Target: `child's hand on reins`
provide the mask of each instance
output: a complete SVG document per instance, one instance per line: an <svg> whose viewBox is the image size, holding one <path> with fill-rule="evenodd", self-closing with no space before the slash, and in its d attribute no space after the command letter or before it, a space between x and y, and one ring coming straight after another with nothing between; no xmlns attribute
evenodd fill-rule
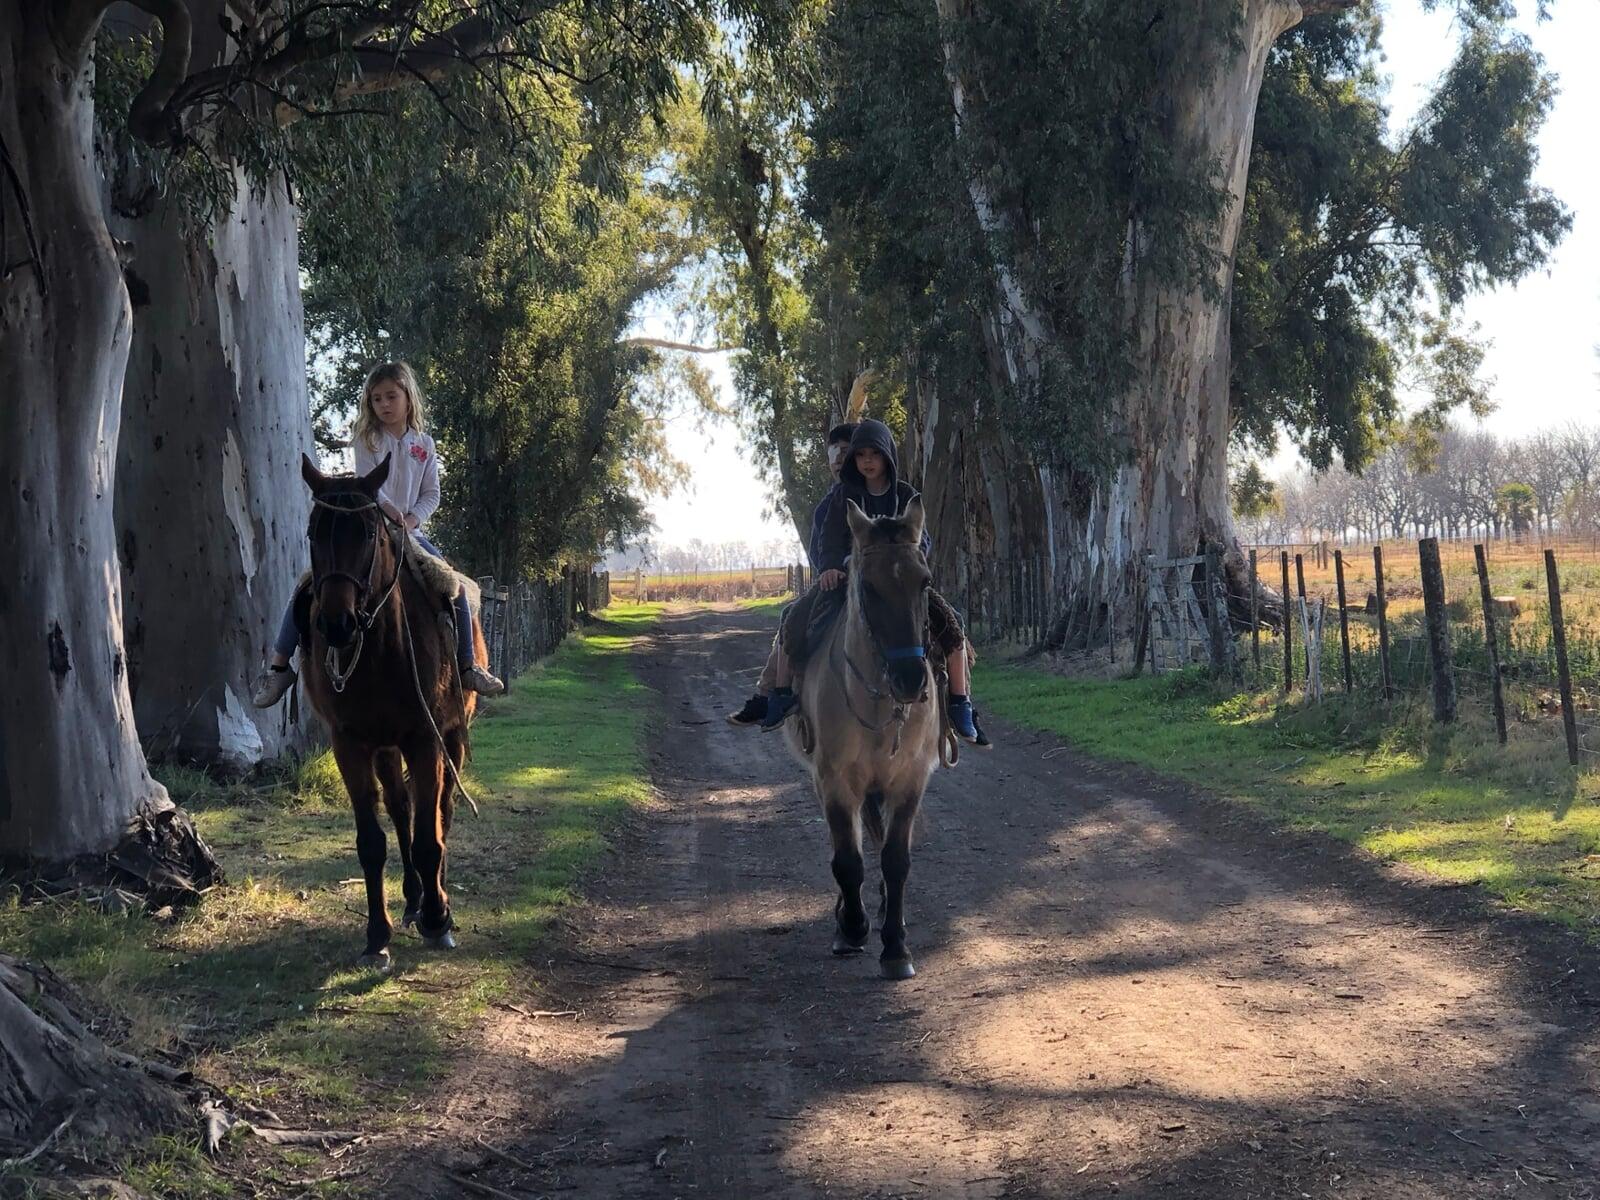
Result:
<svg viewBox="0 0 1600 1200"><path fill-rule="evenodd" d="M823 572L819 578L820 587L825 591L831 591L844 581L846 575L842 570L831 569Z"/></svg>

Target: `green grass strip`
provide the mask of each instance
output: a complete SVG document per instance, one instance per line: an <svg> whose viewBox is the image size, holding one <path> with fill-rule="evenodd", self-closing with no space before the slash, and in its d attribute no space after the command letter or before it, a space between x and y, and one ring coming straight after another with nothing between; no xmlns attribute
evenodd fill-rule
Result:
<svg viewBox="0 0 1600 1200"><path fill-rule="evenodd" d="M1367 698L1351 704L1334 697L1319 706L1284 705L1273 692L1226 695L1194 673L1113 681L1073 679L1030 667L997 666L980 669L976 689L984 708L1022 727L1052 734L1090 755L1158 770L1257 809L1290 828L1320 831L1448 880L1480 884L1508 904L1579 927L1592 935L1600 930L1600 810L1593 805L1597 780L1571 770L1548 729L1514 725L1510 746L1500 747L1481 714L1467 713L1456 727L1441 730L1428 724L1426 711L1388 713Z"/></svg>
<svg viewBox="0 0 1600 1200"><path fill-rule="evenodd" d="M485 707L473 729L474 755L467 782L482 807L481 819L461 806L449 841L449 883L461 944L453 954L424 949L413 932L395 932L393 973L385 977L352 967L364 941L365 901L348 802L329 755L314 757L289 778L226 787L184 769L162 773L176 800L186 806L224 864L230 881L191 910L160 919L102 912L86 904L0 905L0 945L43 960L131 1024L134 1049L173 1051L244 1098L306 1121L372 1129L412 1120L419 1087L447 1071L455 1047L467 1045L472 1020L491 1000L534 985L525 966L608 843L607 835L628 810L650 796L645 746L657 699L632 673L629 653L659 615L659 606L620 605ZM182 1146L164 1144L127 1170L129 1179L184 1172L194 1161ZM398 857L387 817L389 910L397 922L402 908ZM195 1165L189 1191L163 1183L162 1194L208 1194L202 1163Z"/></svg>

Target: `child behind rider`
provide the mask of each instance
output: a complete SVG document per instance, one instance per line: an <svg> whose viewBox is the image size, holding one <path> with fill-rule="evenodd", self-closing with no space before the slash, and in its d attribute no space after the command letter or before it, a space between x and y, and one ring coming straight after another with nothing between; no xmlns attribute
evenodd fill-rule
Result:
<svg viewBox="0 0 1600 1200"><path fill-rule="evenodd" d="M351 435L355 474L366 475L388 457L391 469L378 497L382 510L408 530L415 545L433 557L443 559L442 553L419 531L439 505L438 468L434 440L423 431L424 412L421 391L412 368L402 361L379 365L367 377ZM296 675L288 663L299 642L292 598L275 638L270 664L257 683L252 702L263 709L277 703L294 683ZM504 683L474 662L471 617L464 587L454 599L457 651L462 687L488 696L504 692Z"/></svg>
<svg viewBox="0 0 1600 1200"><path fill-rule="evenodd" d="M849 453L849 446L857 425L853 423L841 423L833 427L828 434L827 460L834 483L813 511L807 554L813 575L817 570L817 555L820 533L834 494L839 488L840 471ZM767 715L769 696L775 684L781 652L780 633L774 636L770 652L754 693L739 711L728 715L728 722L736 726L759 725Z"/></svg>
<svg viewBox="0 0 1600 1200"><path fill-rule="evenodd" d="M844 610L846 595L842 588L853 543L847 520L847 501L854 501L869 518L898 516L918 494L913 485L899 479L893 435L885 424L869 418L858 424L820 531L815 557L820 574L815 585L789 609L781 630L782 650L763 730L777 729L798 705L792 689L793 672L808 657L810 641ZM956 735L967 742L986 747L990 743L977 727L971 701L965 634L952 607L936 590L929 593L928 630L930 638L945 654L949 681L947 711ZM925 529L921 546L925 555L931 550L931 542Z"/></svg>

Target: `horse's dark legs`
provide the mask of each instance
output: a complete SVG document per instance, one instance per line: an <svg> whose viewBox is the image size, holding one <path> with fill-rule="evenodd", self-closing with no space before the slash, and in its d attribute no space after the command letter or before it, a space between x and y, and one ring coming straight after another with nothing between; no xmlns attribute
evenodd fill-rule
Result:
<svg viewBox="0 0 1600 1200"><path fill-rule="evenodd" d="M418 919L422 892L421 878L413 863L413 847L414 825L412 796L404 778L400 753L391 747L377 751L374 762L383 791L384 802L396 831L403 871L403 892L406 906L401 925L410 926Z"/></svg>
<svg viewBox="0 0 1600 1200"><path fill-rule="evenodd" d="M366 948L358 962L386 970L390 961L388 946L392 937L392 925L386 907L384 880L386 853L386 836L377 814L379 794L371 749L336 735L333 740L333 753L351 800L356 827L356 845L365 881L368 906L367 939Z"/></svg>
<svg viewBox="0 0 1600 1200"><path fill-rule="evenodd" d="M452 949L454 941L450 934L452 926L448 897L444 884L445 863L444 792L445 773L444 760L430 733L412 740L402 749L410 776L414 801L413 861L421 879L423 891L418 924L419 933L431 944Z"/></svg>
<svg viewBox="0 0 1600 1200"><path fill-rule="evenodd" d="M865 874L860 841L860 827L856 810L834 800L825 801L825 811L833 846L832 870L841 892L835 910L837 931L833 946L834 954L854 954L863 950L870 931L870 926L861 898L861 889Z"/></svg>
<svg viewBox="0 0 1600 1200"><path fill-rule="evenodd" d="M444 740L449 758L456 768L458 774L464 770L467 756L467 739L463 730L457 728L444 733ZM456 796L454 784L447 772L443 793L443 826L446 842L450 834L456 803Z"/></svg>
<svg viewBox="0 0 1600 1200"><path fill-rule="evenodd" d="M907 979L915 974L913 961L905 943L904 896L911 861L910 838L920 798L913 797L890 810L890 822L881 853L881 863L884 886L884 909L881 930L883 949L880 959L881 972L888 979Z"/></svg>

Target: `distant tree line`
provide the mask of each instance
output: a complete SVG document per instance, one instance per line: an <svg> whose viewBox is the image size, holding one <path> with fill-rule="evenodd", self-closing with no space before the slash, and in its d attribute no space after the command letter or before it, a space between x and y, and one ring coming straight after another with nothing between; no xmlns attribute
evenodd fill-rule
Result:
<svg viewBox="0 0 1600 1200"><path fill-rule="evenodd" d="M694 537L684 544L660 546L648 539L629 552L611 555L606 564L611 571L631 571L639 568L649 573L680 574L745 570L755 567L776 567L789 565L804 560L803 551L793 539L779 537L757 541L733 540L715 543Z"/></svg>
<svg viewBox="0 0 1600 1200"><path fill-rule="evenodd" d="M1339 467L1316 473L1300 470L1272 481L1253 463L1233 479L1233 500L1242 535L1256 542L1352 539L1366 541L1408 536L1481 537L1497 538L1563 534L1588 536L1600 532L1600 428L1575 423L1511 440L1449 424L1435 431L1411 430L1385 447L1357 474Z"/></svg>

